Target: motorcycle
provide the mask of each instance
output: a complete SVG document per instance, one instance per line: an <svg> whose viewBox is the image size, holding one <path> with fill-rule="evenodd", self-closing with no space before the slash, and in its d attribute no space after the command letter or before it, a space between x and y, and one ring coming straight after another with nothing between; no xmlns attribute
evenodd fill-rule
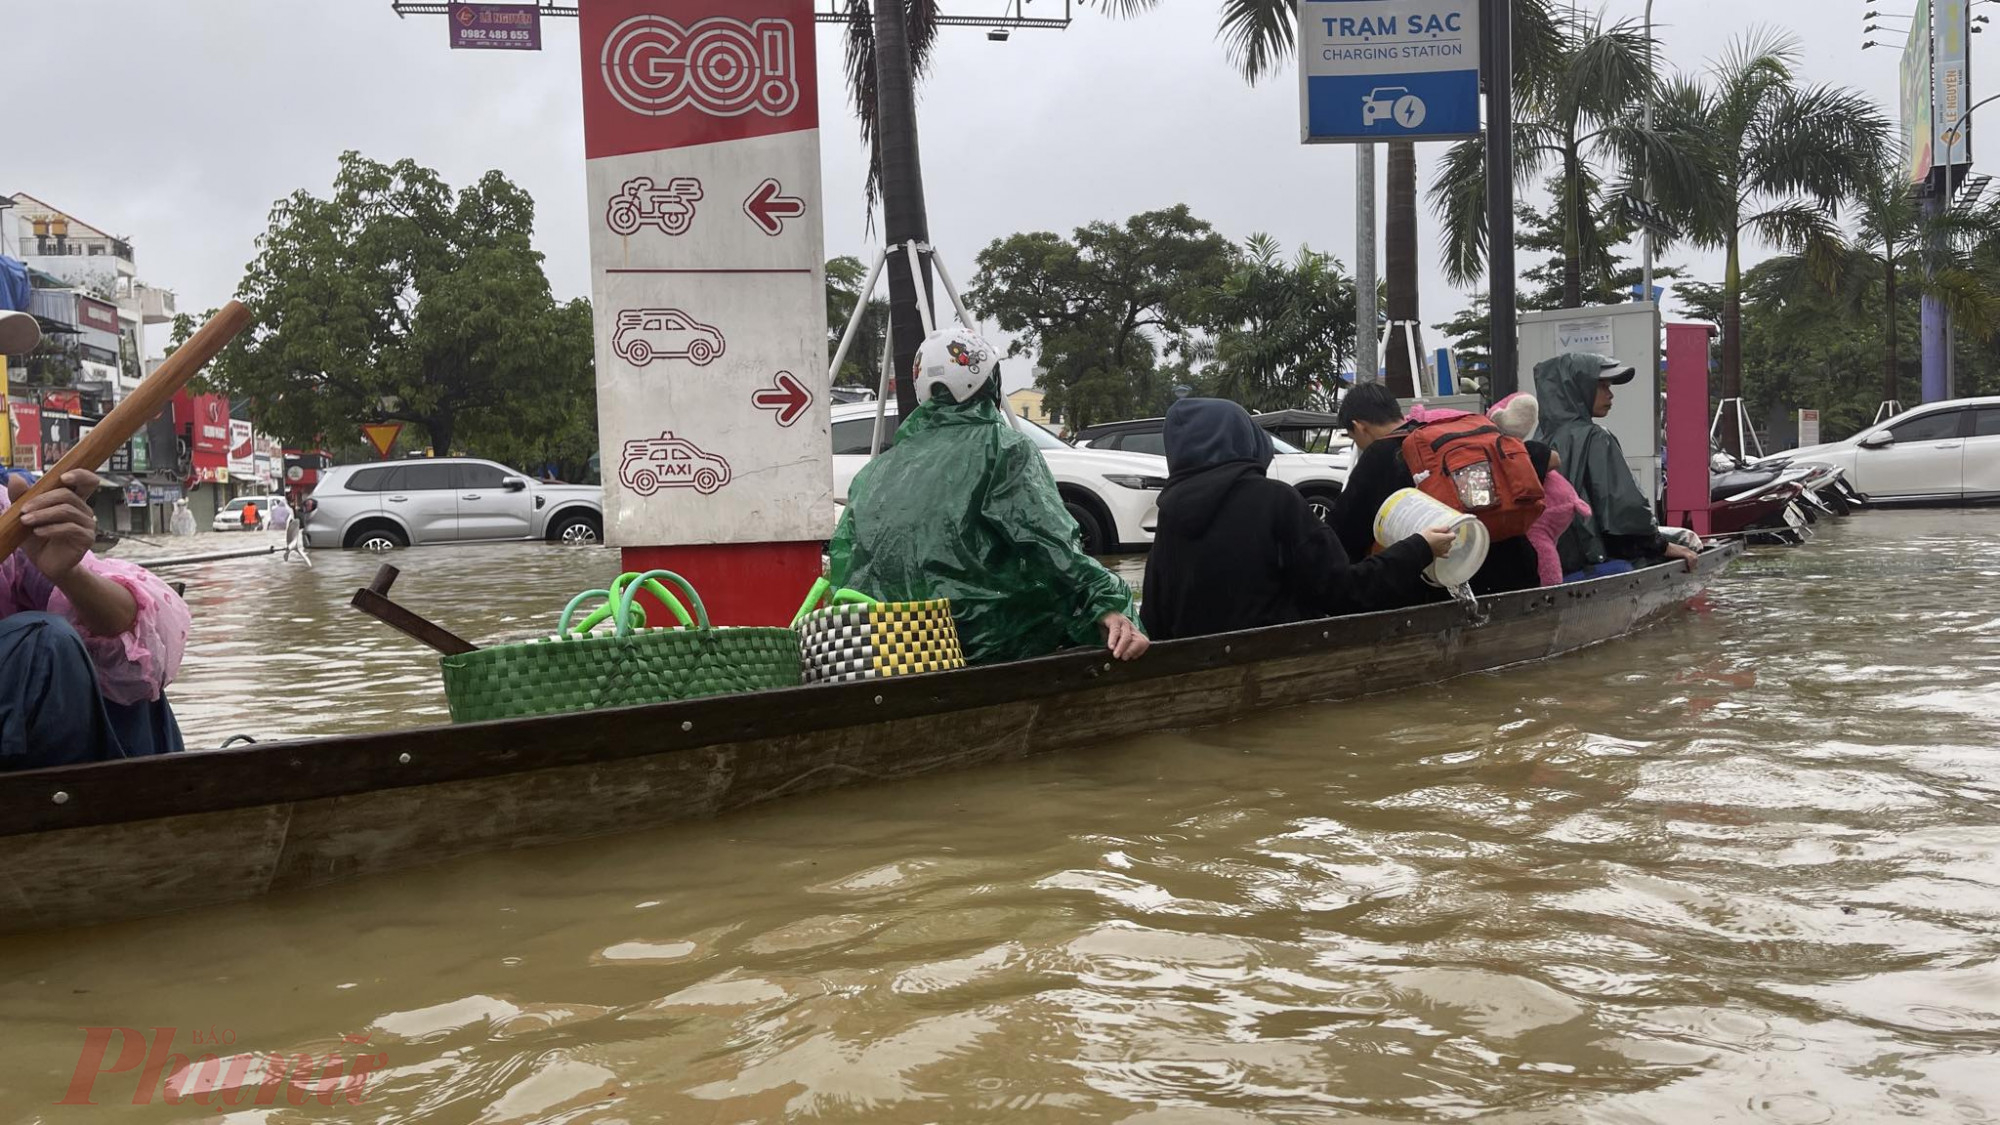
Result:
<svg viewBox="0 0 2000 1125"><path fill-rule="evenodd" d="M1718 449L1711 457L1711 524L1715 534L1740 534L1753 542L1798 545L1811 539L1811 527L1824 515L1835 515L1835 508L1819 498L1815 486L1832 487L1822 465L1749 465Z"/></svg>
<svg viewBox="0 0 2000 1125"><path fill-rule="evenodd" d="M1785 454L1779 454L1752 462L1750 467L1754 469L1780 469L1803 468L1811 471L1804 482L1809 496L1828 514L1845 516L1869 503L1868 499L1847 481L1844 470L1828 464L1806 460L1802 461Z"/></svg>

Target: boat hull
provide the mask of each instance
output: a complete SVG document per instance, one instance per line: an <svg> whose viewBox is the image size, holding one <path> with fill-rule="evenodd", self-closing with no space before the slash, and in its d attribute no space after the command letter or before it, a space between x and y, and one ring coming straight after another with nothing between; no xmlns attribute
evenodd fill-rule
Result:
<svg viewBox="0 0 2000 1125"><path fill-rule="evenodd" d="M990 668L580 714L276 744L0 775L0 933L104 923L309 888L483 852L545 845L708 817L784 796L960 769L1095 744L1136 733L1226 722L1271 709L1397 690L1554 656L1623 636L1688 602L1742 550L1734 545L1711 550L1692 574L1678 565L1485 600L1481 620L1452 603L1155 645L1142 661L1120 665L1088 651Z"/></svg>

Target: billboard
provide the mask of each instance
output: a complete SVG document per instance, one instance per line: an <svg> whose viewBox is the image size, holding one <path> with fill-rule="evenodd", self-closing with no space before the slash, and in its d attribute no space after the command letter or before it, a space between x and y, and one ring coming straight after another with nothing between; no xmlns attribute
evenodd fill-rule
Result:
<svg viewBox="0 0 2000 1125"><path fill-rule="evenodd" d="M1478 0L1304 0L1300 16L1301 130L1305 143L1341 143L1402 140L1449 140L1475 137L1481 134Z"/></svg>
<svg viewBox="0 0 2000 1125"><path fill-rule="evenodd" d="M1919 0L1911 30L1900 65L1901 121L1906 157L1909 161L1910 183L1924 183L1928 181L1933 165L1936 128L1933 118L1934 85L1932 59L1931 12L1930 0Z"/></svg>
<svg viewBox="0 0 2000 1125"><path fill-rule="evenodd" d="M448 21L451 37L450 46L454 49L540 50L540 11L536 4L498 4L455 2L448 5Z"/></svg>
<svg viewBox="0 0 2000 1125"><path fill-rule="evenodd" d="M1970 164L1970 121L1960 121L1969 106L1969 66L1970 0L1935 0L1925 6L1934 8L1933 97L1933 114L1936 139L1933 151L1933 163L1944 168Z"/></svg>

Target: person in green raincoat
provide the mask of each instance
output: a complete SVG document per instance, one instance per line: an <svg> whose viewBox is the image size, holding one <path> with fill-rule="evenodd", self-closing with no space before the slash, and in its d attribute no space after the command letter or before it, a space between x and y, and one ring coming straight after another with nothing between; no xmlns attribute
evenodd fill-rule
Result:
<svg viewBox="0 0 2000 1125"><path fill-rule="evenodd" d="M1557 541L1566 582L1621 573L1670 558L1684 560L1692 570L1697 553L1661 534L1652 508L1629 469L1618 438L1594 421L1609 414L1614 400L1613 387L1629 383L1637 376L1634 368L1614 358L1575 352L1537 364L1534 375L1541 416L1538 437L1559 455L1563 473L1591 508L1590 516L1579 516Z"/></svg>
<svg viewBox="0 0 2000 1125"><path fill-rule="evenodd" d="M832 583L887 601L950 598L963 654L974 665L1034 658L1068 647L1104 644L1121 661L1139 658L1150 643L1135 623L1132 589L1081 549L1081 535L1039 450L1001 414L998 352L981 338L960 327L935 332L918 351L914 376L920 405L900 426L891 445L858 473L830 548Z"/></svg>

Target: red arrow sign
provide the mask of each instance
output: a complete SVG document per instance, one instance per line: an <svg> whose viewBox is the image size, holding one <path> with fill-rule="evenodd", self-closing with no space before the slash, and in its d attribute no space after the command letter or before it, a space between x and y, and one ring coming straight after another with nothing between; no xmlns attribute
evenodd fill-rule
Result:
<svg viewBox="0 0 2000 1125"><path fill-rule="evenodd" d="M776 376L775 387L756 391L753 395L753 405L758 409L774 411L780 427L791 427L813 403L814 398L810 390L789 372L779 371Z"/></svg>
<svg viewBox="0 0 2000 1125"><path fill-rule="evenodd" d="M782 195L782 185L775 179L765 179L744 203L744 211L768 236L776 237L784 232L784 219L801 217L805 214L806 206L804 199Z"/></svg>

